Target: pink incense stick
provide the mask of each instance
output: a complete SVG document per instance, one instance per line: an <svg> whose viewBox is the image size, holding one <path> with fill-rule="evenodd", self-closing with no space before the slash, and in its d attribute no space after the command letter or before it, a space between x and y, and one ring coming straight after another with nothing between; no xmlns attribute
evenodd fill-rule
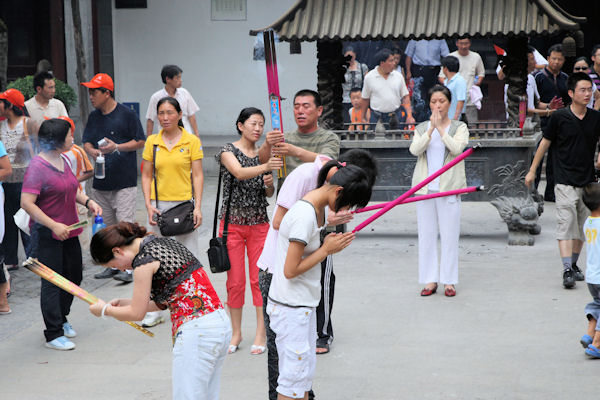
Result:
<svg viewBox="0 0 600 400"><path fill-rule="evenodd" d="M480 145L478 144L468 149L437 171L399 197L386 205L380 210L355 227L352 232L356 233L369 224L374 221L387 212L396 205L401 203L417 191L432 181L452 167L460 162L473 153Z"/></svg>
<svg viewBox="0 0 600 400"><path fill-rule="evenodd" d="M474 186L470 187L442 192L434 193L412 197L406 199L400 204L404 204L413 202L435 198L468 193L477 191L481 191L485 190L484 186ZM385 202L380 204L370 206L355 210L351 213L360 213L382 208L391 202Z"/></svg>

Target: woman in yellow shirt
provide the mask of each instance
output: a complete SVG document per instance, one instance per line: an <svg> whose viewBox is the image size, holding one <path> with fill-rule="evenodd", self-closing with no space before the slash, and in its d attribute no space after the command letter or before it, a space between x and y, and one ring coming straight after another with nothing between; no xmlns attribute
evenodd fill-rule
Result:
<svg viewBox="0 0 600 400"><path fill-rule="evenodd" d="M159 237L162 236L156 222L156 216L162 212L193 198L195 205L193 213L194 221L194 227L198 228L202 224L201 203L204 178L202 168L203 153L200 139L184 129L181 121L182 111L178 101L171 97L165 97L157 102L157 117L162 129L156 134L151 135L147 138L143 152L142 179L142 189L148 216L149 231ZM192 232L172 237L191 251L195 257L199 259L199 241L197 228ZM142 322L142 326L153 326L164 321L158 312L147 314ZM159 203L157 208L153 173L155 173L159 199ZM155 161L153 163L153 148L157 145Z"/></svg>

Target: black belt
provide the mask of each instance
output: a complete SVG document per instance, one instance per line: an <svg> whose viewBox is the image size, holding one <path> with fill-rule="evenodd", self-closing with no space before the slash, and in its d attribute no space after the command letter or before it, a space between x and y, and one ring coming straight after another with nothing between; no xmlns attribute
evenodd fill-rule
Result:
<svg viewBox="0 0 600 400"><path fill-rule="evenodd" d="M292 308L315 308L313 307L301 305L291 305L281 302L275 300L268 296L268 300L276 304Z"/></svg>

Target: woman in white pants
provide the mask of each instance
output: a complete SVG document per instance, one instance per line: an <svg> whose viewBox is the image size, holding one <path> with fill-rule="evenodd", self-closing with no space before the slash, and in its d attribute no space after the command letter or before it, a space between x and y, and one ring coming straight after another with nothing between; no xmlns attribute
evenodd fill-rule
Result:
<svg viewBox="0 0 600 400"><path fill-rule="evenodd" d="M419 284L425 284L420 296L428 296L437 292L438 282L444 285L445 296L454 297L456 293L455 286L458 282L458 244L460 232L460 196L455 195L417 202L419 261ZM411 184L414 186L462 153L468 143L469 133L465 123L448 119L448 112L451 101L451 93L445 86L437 85L429 90L431 114L430 121L423 122L416 127L413 140L409 149L412 154L418 157ZM464 160L420 190L415 194L424 194L466 188ZM441 261L438 262L437 240L438 232L441 240Z"/></svg>

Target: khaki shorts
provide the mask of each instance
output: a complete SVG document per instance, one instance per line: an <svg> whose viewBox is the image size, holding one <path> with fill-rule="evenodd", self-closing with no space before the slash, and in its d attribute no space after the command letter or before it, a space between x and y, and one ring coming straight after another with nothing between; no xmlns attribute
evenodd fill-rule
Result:
<svg viewBox="0 0 600 400"><path fill-rule="evenodd" d="M556 238L559 240L566 240L575 239L584 241L585 237L583 233L583 227L586 219L590 214L582 199L583 188L579 188L562 184L556 184L555 189L557 223Z"/></svg>

